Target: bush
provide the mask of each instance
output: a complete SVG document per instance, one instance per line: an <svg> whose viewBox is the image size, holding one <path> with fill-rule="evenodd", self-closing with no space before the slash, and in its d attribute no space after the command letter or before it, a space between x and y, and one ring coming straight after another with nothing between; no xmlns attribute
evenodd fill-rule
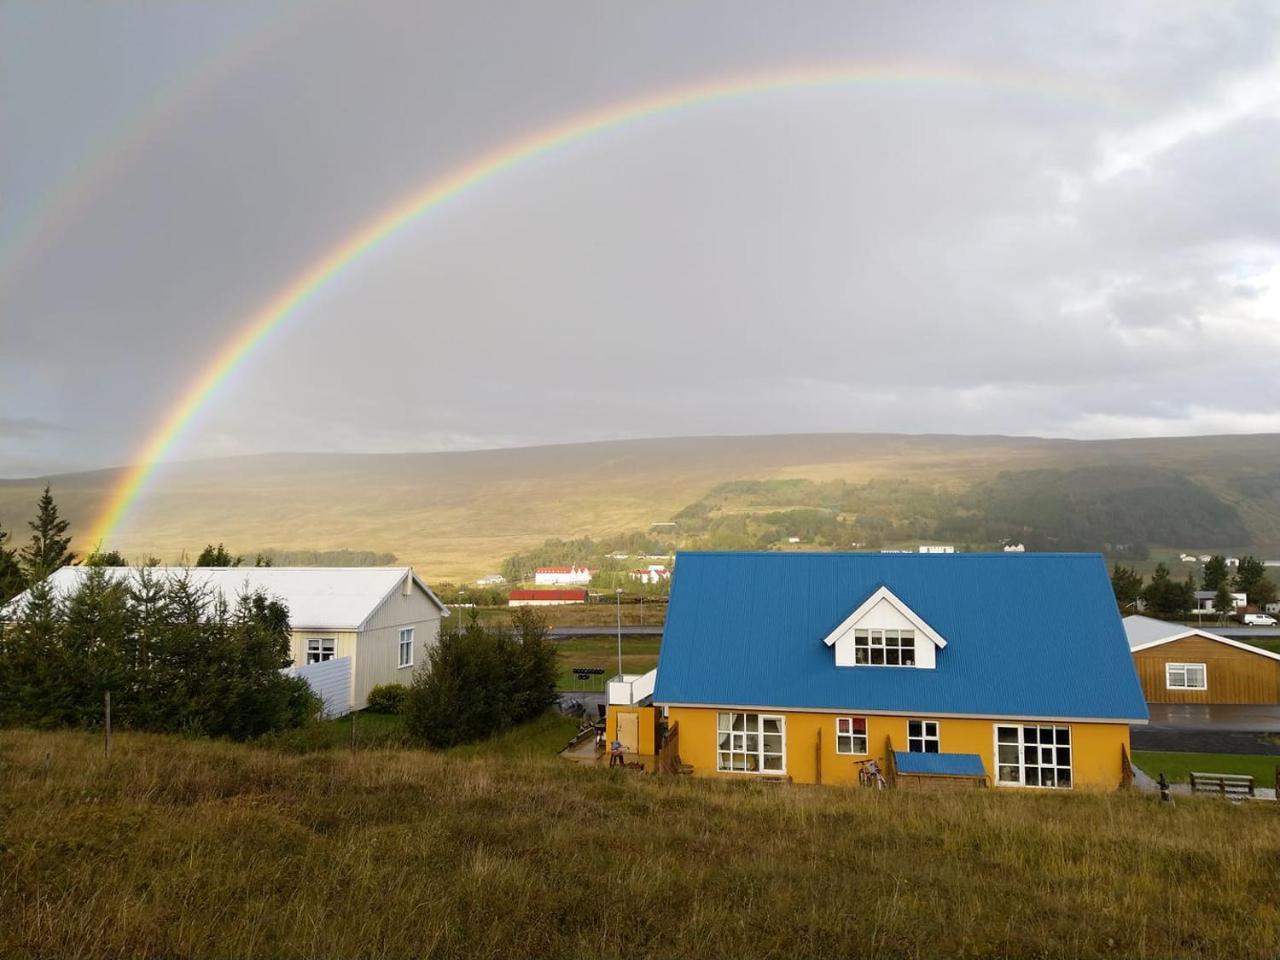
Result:
<svg viewBox="0 0 1280 960"><path fill-rule="evenodd" d="M463 629L446 629L428 655L426 666L415 674L403 708L407 732L413 739L440 748L489 737L504 729L541 715L555 699L555 651L548 639L546 621L534 611L522 608L512 616L512 630L487 629L473 612Z"/></svg>
<svg viewBox="0 0 1280 960"><path fill-rule="evenodd" d="M402 684L392 683L374 686L368 693L366 709L370 712L384 714L400 714L403 710L408 693L408 688Z"/></svg>

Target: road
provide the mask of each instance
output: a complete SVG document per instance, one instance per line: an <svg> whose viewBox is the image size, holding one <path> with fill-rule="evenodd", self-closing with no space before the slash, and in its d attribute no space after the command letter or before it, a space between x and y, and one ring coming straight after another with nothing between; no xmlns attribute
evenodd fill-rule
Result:
<svg viewBox="0 0 1280 960"><path fill-rule="evenodd" d="M617 637L619 628L615 626L601 625L599 626L576 626L554 627L549 630L549 637L554 640L558 640L587 637ZM621 627L621 637L662 637L663 627L659 625L625 625Z"/></svg>

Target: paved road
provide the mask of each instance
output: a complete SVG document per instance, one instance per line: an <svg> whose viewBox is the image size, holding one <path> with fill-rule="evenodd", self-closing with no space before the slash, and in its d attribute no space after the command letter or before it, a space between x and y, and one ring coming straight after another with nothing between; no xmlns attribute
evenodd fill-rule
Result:
<svg viewBox="0 0 1280 960"><path fill-rule="evenodd" d="M1280 705L1194 705L1150 704L1150 721L1147 725L1131 727L1132 748L1138 750L1166 750L1190 752L1271 755L1280 756Z"/></svg>
<svg viewBox="0 0 1280 960"><path fill-rule="evenodd" d="M619 629L615 626L567 626L565 627L553 627L549 632L549 637L554 640L584 637L616 637ZM621 627L621 637L662 637L663 627L659 625L648 626L634 625L625 625Z"/></svg>

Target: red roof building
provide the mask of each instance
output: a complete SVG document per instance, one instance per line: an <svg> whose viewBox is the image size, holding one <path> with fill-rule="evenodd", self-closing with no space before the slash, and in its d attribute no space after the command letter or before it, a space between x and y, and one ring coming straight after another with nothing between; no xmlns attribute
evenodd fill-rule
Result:
<svg viewBox="0 0 1280 960"><path fill-rule="evenodd" d="M565 590L512 590L509 594L509 606L540 606L586 603L588 595L586 590L571 589Z"/></svg>

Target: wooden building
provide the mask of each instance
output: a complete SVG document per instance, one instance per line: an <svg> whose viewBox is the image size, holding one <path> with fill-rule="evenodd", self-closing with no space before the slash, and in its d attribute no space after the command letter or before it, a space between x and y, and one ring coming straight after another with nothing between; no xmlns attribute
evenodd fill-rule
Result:
<svg viewBox="0 0 1280 960"><path fill-rule="evenodd" d="M1209 631L1141 616L1130 616L1123 620L1138 677L1148 703L1205 704L1280 704L1280 655Z"/></svg>

